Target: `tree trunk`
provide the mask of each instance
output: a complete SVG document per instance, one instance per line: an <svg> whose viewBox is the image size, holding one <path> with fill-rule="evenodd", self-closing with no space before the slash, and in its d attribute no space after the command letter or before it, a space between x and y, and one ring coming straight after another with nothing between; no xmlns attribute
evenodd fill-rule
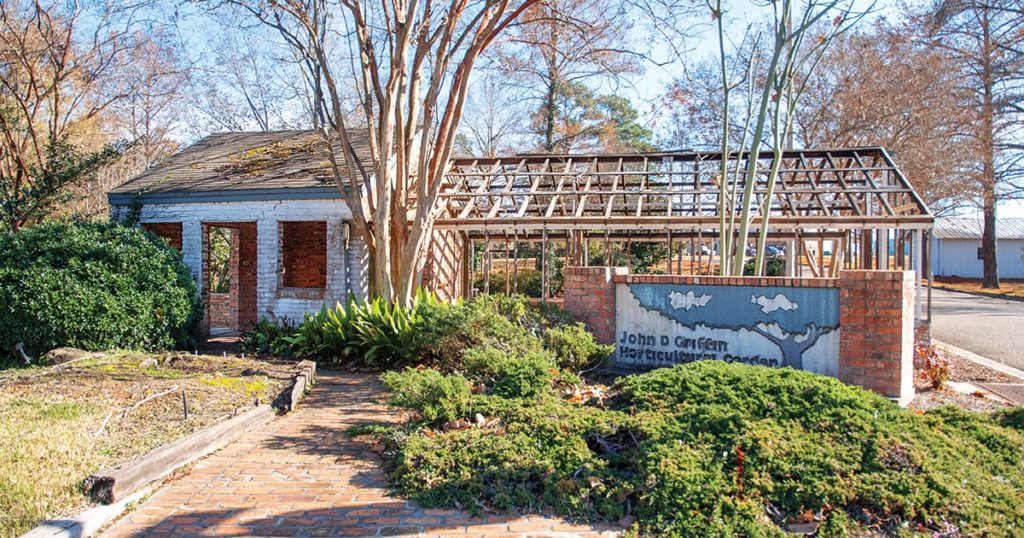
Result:
<svg viewBox="0 0 1024 538"><path fill-rule="evenodd" d="M557 71L556 59L553 57L549 59L548 70L548 88L542 105L543 109L544 146L544 150L549 153L555 152L555 133L557 114L558 70Z"/></svg>
<svg viewBox="0 0 1024 538"><path fill-rule="evenodd" d="M982 133L983 167L982 188L984 225L982 239L983 279L982 288L996 289L1000 287L997 262L996 219L997 196L996 191L995 149L995 129L994 76L991 56L996 52L992 46L988 18L984 16L982 27L983 38L982 49Z"/></svg>
<svg viewBox="0 0 1024 538"><path fill-rule="evenodd" d="M996 201L994 193L987 193L985 195L984 209L983 207L984 224L982 238L983 277L982 288L998 289L1000 285L997 263L996 218ZM994 186L985 188L994 190Z"/></svg>

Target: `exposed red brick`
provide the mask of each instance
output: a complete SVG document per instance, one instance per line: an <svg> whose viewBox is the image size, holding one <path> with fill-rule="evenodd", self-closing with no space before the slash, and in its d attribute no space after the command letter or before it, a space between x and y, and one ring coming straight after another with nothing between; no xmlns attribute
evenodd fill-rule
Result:
<svg viewBox="0 0 1024 538"><path fill-rule="evenodd" d="M204 298L207 307L206 330L212 327L225 327L242 330L250 329L257 320L256 294L257 290L257 224L253 222L229 222L225 223L203 223L202 246L202 286ZM211 226L234 229L231 257L232 263L230 298L221 298L209 293L209 230ZM231 324L232 318L238 321Z"/></svg>
<svg viewBox="0 0 1024 538"><path fill-rule="evenodd" d="M179 251L182 251L182 223L178 222L168 222L164 223L142 223L140 227L166 240L168 244Z"/></svg>
<svg viewBox="0 0 1024 538"><path fill-rule="evenodd" d="M598 342L605 344L614 343L615 297L615 283L617 278L626 276L627 269L623 267L565 267L563 274L566 280L564 287L564 308L585 324Z"/></svg>
<svg viewBox="0 0 1024 538"><path fill-rule="evenodd" d="M842 271L839 280L841 309L840 314L840 338L839 377L841 381L866 387L888 397L905 400L913 394L903 394L911 384L912 369L907 365L913 358L914 310L914 286L913 273L908 271Z"/></svg>
<svg viewBox="0 0 1024 538"><path fill-rule="evenodd" d="M301 221L297 222L280 222L281 250L281 278L282 288L313 288L322 289L326 287L327 265L327 252L326 248L327 228L325 221Z"/></svg>

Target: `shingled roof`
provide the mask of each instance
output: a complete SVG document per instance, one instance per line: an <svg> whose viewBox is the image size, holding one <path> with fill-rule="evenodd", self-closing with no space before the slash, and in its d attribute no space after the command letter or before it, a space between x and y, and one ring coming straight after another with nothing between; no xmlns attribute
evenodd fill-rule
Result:
<svg viewBox="0 0 1024 538"><path fill-rule="evenodd" d="M340 197L324 153L324 143L316 131L285 130L264 132L230 132L213 134L206 137L109 192L108 197L112 205L125 205L137 200L141 203L170 203L227 200L235 201L268 199L333 198ZM369 163L369 144L366 132L352 130L350 137L361 159Z"/></svg>

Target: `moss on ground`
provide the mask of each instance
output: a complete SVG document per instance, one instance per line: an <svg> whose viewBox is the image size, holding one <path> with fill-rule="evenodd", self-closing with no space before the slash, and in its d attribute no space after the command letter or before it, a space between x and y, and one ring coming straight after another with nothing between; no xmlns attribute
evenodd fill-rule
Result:
<svg viewBox="0 0 1024 538"><path fill-rule="evenodd" d="M257 397L262 401L273 401L295 366L234 358L171 353L156 355L128 352L115 352L68 365L62 369L43 367L0 371L0 537L18 536L47 518L72 515L89 503L80 488L82 480L98 470L130 460L158 446L223 420L237 410L251 406ZM180 389L145 403L122 417L122 413L147 396L175 387ZM184 420L180 391L187 392L190 419ZM150 367L153 358L158 359L158 366Z"/></svg>

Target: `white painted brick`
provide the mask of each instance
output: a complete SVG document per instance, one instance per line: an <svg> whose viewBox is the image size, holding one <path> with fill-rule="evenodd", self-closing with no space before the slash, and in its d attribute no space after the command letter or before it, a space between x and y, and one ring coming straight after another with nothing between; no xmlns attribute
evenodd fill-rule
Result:
<svg viewBox="0 0 1024 538"><path fill-rule="evenodd" d="M257 315L261 318L283 319L300 323L305 313L318 311L325 303L333 306L336 302L345 300L349 291L346 281L350 283L352 292L361 299L367 295L367 259L363 242L354 236L349 239L348 256L344 251L344 225L353 217L346 204L340 201L308 200L286 201L164 204L143 206L140 221L144 223L169 222L182 222L182 241L183 259L190 268L197 282L201 287L202 241L202 223L257 222ZM327 221L327 285L323 300L308 300L278 296L279 286L279 260L280 252L278 223L284 221Z"/></svg>

